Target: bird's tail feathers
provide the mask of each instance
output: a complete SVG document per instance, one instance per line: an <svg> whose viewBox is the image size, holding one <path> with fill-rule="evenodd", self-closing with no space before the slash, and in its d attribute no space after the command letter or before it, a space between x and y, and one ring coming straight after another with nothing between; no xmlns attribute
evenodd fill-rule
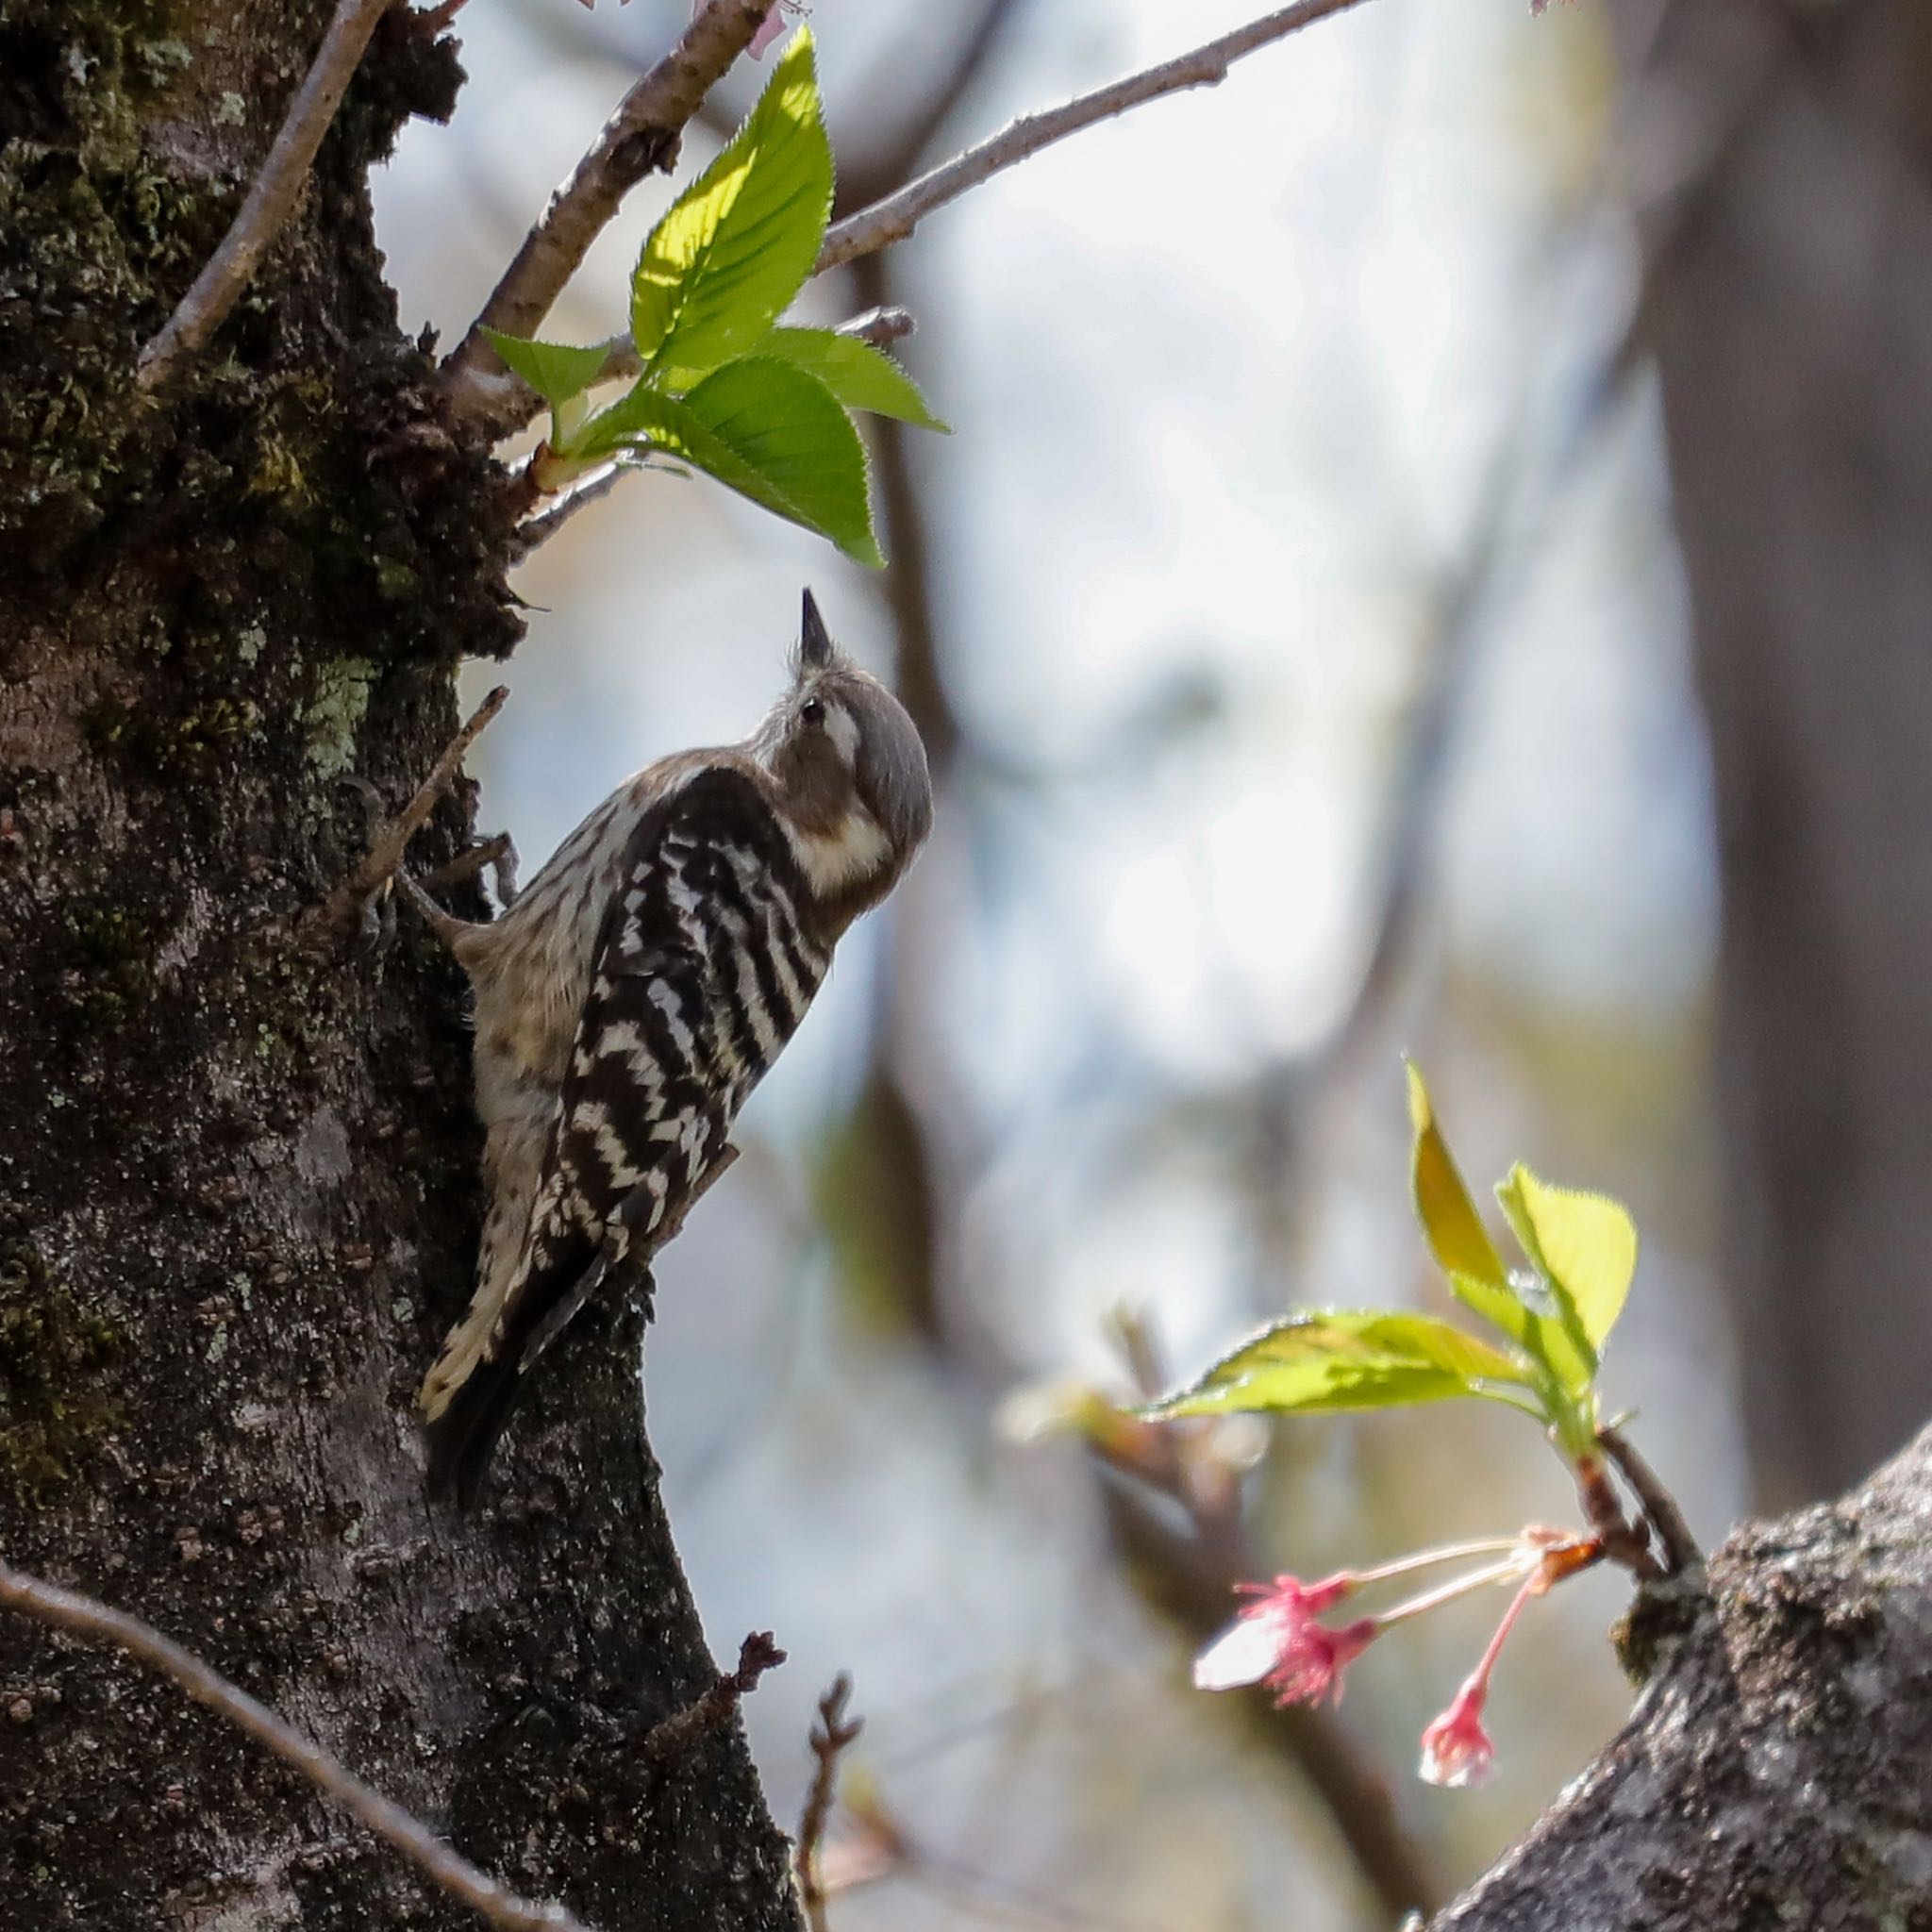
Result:
<svg viewBox="0 0 1932 1932"><path fill-rule="evenodd" d="M496 1445L511 1417L525 1381L520 1355L502 1358L476 1362L461 1384L447 1395L440 1410L425 1424L428 1451L428 1488L433 1498L453 1498L463 1510L474 1507Z"/></svg>

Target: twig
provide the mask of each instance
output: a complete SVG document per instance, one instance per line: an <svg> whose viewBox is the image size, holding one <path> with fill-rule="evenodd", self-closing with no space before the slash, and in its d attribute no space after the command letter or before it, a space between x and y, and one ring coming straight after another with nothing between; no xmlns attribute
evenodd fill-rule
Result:
<svg viewBox="0 0 1932 1932"><path fill-rule="evenodd" d="M679 137L709 91L748 45L775 0L708 0L675 44L625 95L591 149L533 227L465 337L444 365L443 385L450 407L458 416L486 421L495 407L517 400L515 387L480 331L485 326L525 336L535 330L631 187L674 158Z"/></svg>
<svg viewBox="0 0 1932 1932"><path fill-rule="evenodd" d="M511 540L511 555L513 562L520 562L553 537L582 509L608 495L625 476L641 467L634 462L614 462L557 498L549 508L516 524Z"/></svg>
<svg viewBox="0 0 1932 1932"><path fill-rule="evenodd" d="M143 391L153 391L167 380L183 360L197 353L230 311L264 254L292 215L315 157L375 28L393 0L340 0L315 58L295 95L263 165L222 242L162 328L140 352L135 380Z"/></svg>
<svg viewBox="0 0 1932 1932"><path fill-rule="evenodd" d="M431 1834L420 1821L355 1776L331 1754L298 1734L275 1712L218 1674L205 1663L135 1617L0 1563L0 1605L87 1640L114 1644L174 1681L192 1697L223 1715L301 1773L322 1792L410 1860L439 1887L468 1905L503 1932L590 1932L588 1927L560 1905L535 1903L512 1893Z"/></svg>
<svg viewBox="0 0 1932 1932"><path fill-rule="evenodd" d="M1674 1575L1701 1567L1704 1555L1676 1500L1619 1427L1607 1424L1598 1429L1598 1441L1638 1501L1664 1556L1665 1575Z"/></svg>
<svg viewBox="0 0 1932 1932"><path fill-rule="evenodd" d="M1641 1583L1659 1582L1666 1573L1643 1529L1630 1524L1601 1457L1591 1455L1577 1459L1572 1466L1581 1506L1605 1556L1627 1570Z"/></svg>
<svg viewBox="0 0 1932 1932"><path fill-rule="evenodd" d="M755 1689L764 1673L785 1662L787 1653L775 1644L771 1632L754 1632L743 1638L737 1668L722 1674L703 1694L657 1724L642 1739L638 1751L645 1761L668 1761L684 1755L699 1736L727 1722L743 1697Z"/></svg>
<svg viewBox="0 0 1932 1932"><path fill-rule="evenodd" d="M420 883L426 889L460 883L490 868L498 899L507 910L516 895L515 880L518 854L510 834L506 831L475 844L441 866L422 876Z"/></svg>
<svg viewBox="0 0 1932 1932"><path fill-rule="evenodd" d="M865 341L874 347L884 348L913 334L916 329L916 319L911 311L903 306L882 305L872 308L838 325L835 333Z"/></svg>
<svg viewBox="0 0 1932 1932"><path fill-rule="evenodd" d="M853 1686L849 1674L841 1672L820 1699L818 1723L811 1730L808 1742L817 1762L804 1806L794 1855L794 1868L801 1899L811 1932L825 1932L825 1892L820 1868L824 1835L835 1796L839 1758L862 1732L863 1719L845 1720L845 1710Z"/></svg>
<svg viewBox="0 0 1932 1932"><path fill-rule="evenodd" d="M509 693L507 686L494 688L442 752L430 772L402 811L378 829L361 864L331 895L317 917L324 929L341 929L398 873L408 842L448 791L466 753L502 708Z"/></svg>
<svg viewBox="0 0 1932 1932"><path fill-rule="evenodd" d="M882 199L834 225L828 232L814 270L816 274L908 238L925 215L1037 152L1101 120L1113 117L1166 93L1220 83L1235 60L1323 19L1360 4L1362 0L1299 0L1162 64L1127 76L1052 108L1018 119L1005 129Z"/></svg>

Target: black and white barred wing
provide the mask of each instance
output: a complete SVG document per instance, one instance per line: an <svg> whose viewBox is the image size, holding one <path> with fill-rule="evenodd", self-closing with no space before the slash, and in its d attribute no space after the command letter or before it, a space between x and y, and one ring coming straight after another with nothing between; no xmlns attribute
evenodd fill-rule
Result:
<svg viewBox="0 0 1932 1932"><path fill-rule="evenodd" d="M646 812L625 853L623 879L601 928L543 1173L521 1257L486 1353L430 1430L432 1483L473 1494L528 1370L618 1261L648 1255L724 1149L739 1107L795 1029L828 966L828 953L805 929L806 884L789 842L755 778L723 765L703 771Z"/></svg>

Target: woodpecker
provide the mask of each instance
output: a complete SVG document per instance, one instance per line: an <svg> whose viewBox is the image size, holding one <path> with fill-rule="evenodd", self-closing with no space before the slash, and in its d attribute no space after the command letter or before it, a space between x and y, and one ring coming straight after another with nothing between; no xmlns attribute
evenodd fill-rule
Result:
<svg viewBox="0 0 1932 1932"><path fill-rule="evenodd" d="M911 862L932 824L931 776L917 730L895 696L835 648L808 590L790 687L754 734L739 745L670 756L631 777L578 825L501 918L483 924L456 920L405 878L406 890L467 973L474 993L475 1103L487 1131L484 1168L489 1202L473 1299L423 1383L418 1405L428 1437L431 1490L472 1501L536 1359L619 1264L644 1265L723 1158L738 1109L796 1028L852 921L885 898Z"/></svg>

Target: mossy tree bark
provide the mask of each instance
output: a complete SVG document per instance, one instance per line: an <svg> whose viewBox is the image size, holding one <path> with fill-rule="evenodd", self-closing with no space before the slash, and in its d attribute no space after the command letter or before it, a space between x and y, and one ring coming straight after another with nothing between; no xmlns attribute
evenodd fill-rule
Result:
<svg viewBox="0 0 1932 1932"><path fill-rule="evenodd" d="M0 1531L8 1559L141 1613L281 1710L521 1890L558 1896L604 1928L793 1925L784 1857L737 1730L714 1732L675 1763L646 1764L635 1740L714 1675L672 1547L641 1424L634 1310L562 1349L502 1462L496 1507L471 1522L428 1507L409 1404L420 1372L467 1293L479 1208L460 985L409 924L386 955L314 943L305 919L356 862L366 829L352 774L399 803L453 731L456 662L514 644L492 465L438 423L424 352L401 335L372 238L364 175L408 113L447 114L460 77L451 47L390 15L325 146L300 212L208 352L156 401L135 391L134 358L220 238L322 33L320 0L0 0ZM171 1686L11 1619L0 1625L0 1892L8 1924L54 1927L462 1925L470 1919ZM468 832L458 807L440 813L416 857L448 856Z"/></svg>

